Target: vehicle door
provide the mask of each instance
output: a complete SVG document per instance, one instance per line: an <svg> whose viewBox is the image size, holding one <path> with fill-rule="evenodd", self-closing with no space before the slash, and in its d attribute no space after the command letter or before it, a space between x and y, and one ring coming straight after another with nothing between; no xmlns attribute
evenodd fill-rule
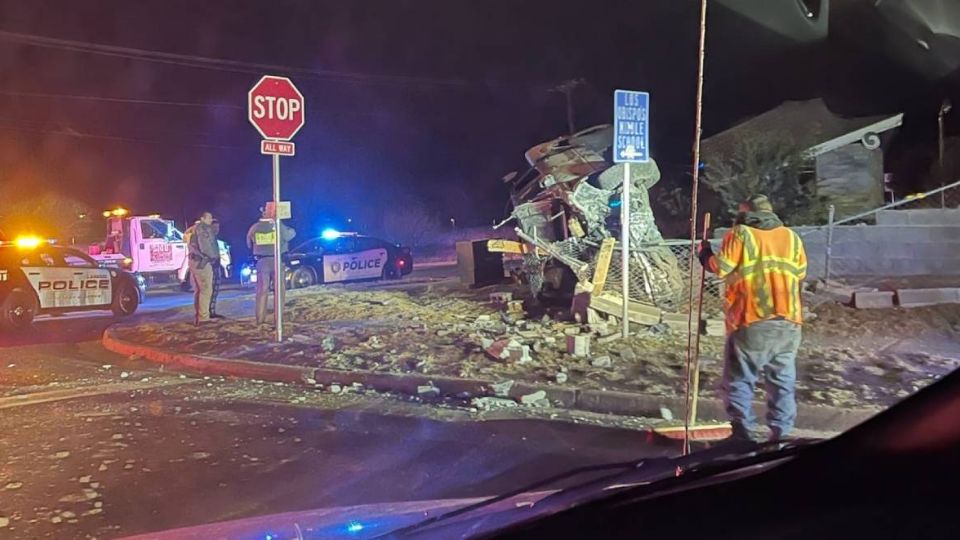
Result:
<svg viewBox="0 0 960 540"><path fill-rule="evenodd" d="M133 232L137 238L136 255L134 259L133 270L141 272L173 272L180 269L187 255L187 249L180 233L168 221L157 218L145 218L136 220Z"/></svg>
<svg viewBox="0 0 960 540"><path fill-rule="evenodd" d="M323 256L324 276L324 282L338 282L365 279L378 278L383 275L383 269L387 259L387 251L375 239L360 237L343 237L337 240L350 241L345 244L339 244L334 254L328 253Z"/></svg>
<svg viewBox="0 0 960 540"><path fill-rule="evenodd" d="M74 308L110 305L112 300L112 286L109 270L101 268L93 260L74 250L65 250L51 246L41 246L35 249L23 252L21 259L21 267L26 277L37 294L41 309L62 308Z"/></svg>

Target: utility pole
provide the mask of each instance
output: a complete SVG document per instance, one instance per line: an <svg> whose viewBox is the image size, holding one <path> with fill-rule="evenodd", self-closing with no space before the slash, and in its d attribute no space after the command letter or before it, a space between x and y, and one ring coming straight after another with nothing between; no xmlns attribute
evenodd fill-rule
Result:
<svg viewBox="0 0 960 540"><path fill-rule="evenodd" d="M555 92L564 94L566 101L566 111L569 134L571 135L576 132L575 125L573 97L573 93L576 88L584 85L586 81L582 79L573 79L566 81L551 89L550 92Z"/></svg>
<svg viewBox="0 0 960 540"><path fill-rule="evenodd" d="M952 110L952 105L949 99L943 99L938 115L938 139L939 157L938 161L939 165L939 175L941 179L941 189L945 184L944 154L945 152L944 116ZM945 208L945 191L940 191L941 201L941 208Z"/></svg>

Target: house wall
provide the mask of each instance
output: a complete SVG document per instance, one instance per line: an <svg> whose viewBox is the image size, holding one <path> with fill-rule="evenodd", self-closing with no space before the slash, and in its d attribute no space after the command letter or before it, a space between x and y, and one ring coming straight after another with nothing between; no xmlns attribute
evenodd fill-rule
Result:
<svg viewBox="0 0 960 540"><path fill-rule="evenodd" d="M839 278L850 277L880 277L955 276L960 281L960 225L850 225L834 227L831 258L831 276ZM824 277L826 255L827 227L792 227L802 238L808 260L808 280ZM715 233L715 238L721 238L730 229L718 229Z"/></svg>
<svg viewBox="0 0 960 540"><path fill-rule="evenodd" d="M818 194L826 197L829 203L835 205L837 219L863 212L883 205L883 153L880 148L871 150L856 142L817 156L816 166Z"/></svg>

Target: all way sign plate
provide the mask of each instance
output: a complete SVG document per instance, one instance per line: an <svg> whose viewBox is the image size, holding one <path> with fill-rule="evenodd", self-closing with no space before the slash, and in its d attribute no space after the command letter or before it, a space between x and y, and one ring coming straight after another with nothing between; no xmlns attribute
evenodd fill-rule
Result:
<svg viewBox="0 0 960 540"><path fill-rule="evenodd" d="M261 140L261 153L264 154L272 155L295 156L295 144L291 142L286 142L270 140Z"/></svg>
<svg viewBox="0 0 960 540"><path fill-rule="evenodd" d="M614 131L614 139L613 158L615 163L645 163L650 160L649 143L649 94L645 92L622 90L615 90Z"/></svg>

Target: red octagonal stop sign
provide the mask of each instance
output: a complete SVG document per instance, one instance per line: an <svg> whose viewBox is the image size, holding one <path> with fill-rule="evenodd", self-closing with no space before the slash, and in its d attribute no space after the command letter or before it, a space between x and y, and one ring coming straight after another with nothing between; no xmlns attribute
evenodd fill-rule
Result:
<svg viewBox="0 0 960 540"><path fill-rule="evenodd" d="M265 139L281 140L286 141L291 139L300 129L304 124L304 99L302 95L288 78L268 75L261 78L251 89L248 94L248 116L249 120Z"/></svg>

